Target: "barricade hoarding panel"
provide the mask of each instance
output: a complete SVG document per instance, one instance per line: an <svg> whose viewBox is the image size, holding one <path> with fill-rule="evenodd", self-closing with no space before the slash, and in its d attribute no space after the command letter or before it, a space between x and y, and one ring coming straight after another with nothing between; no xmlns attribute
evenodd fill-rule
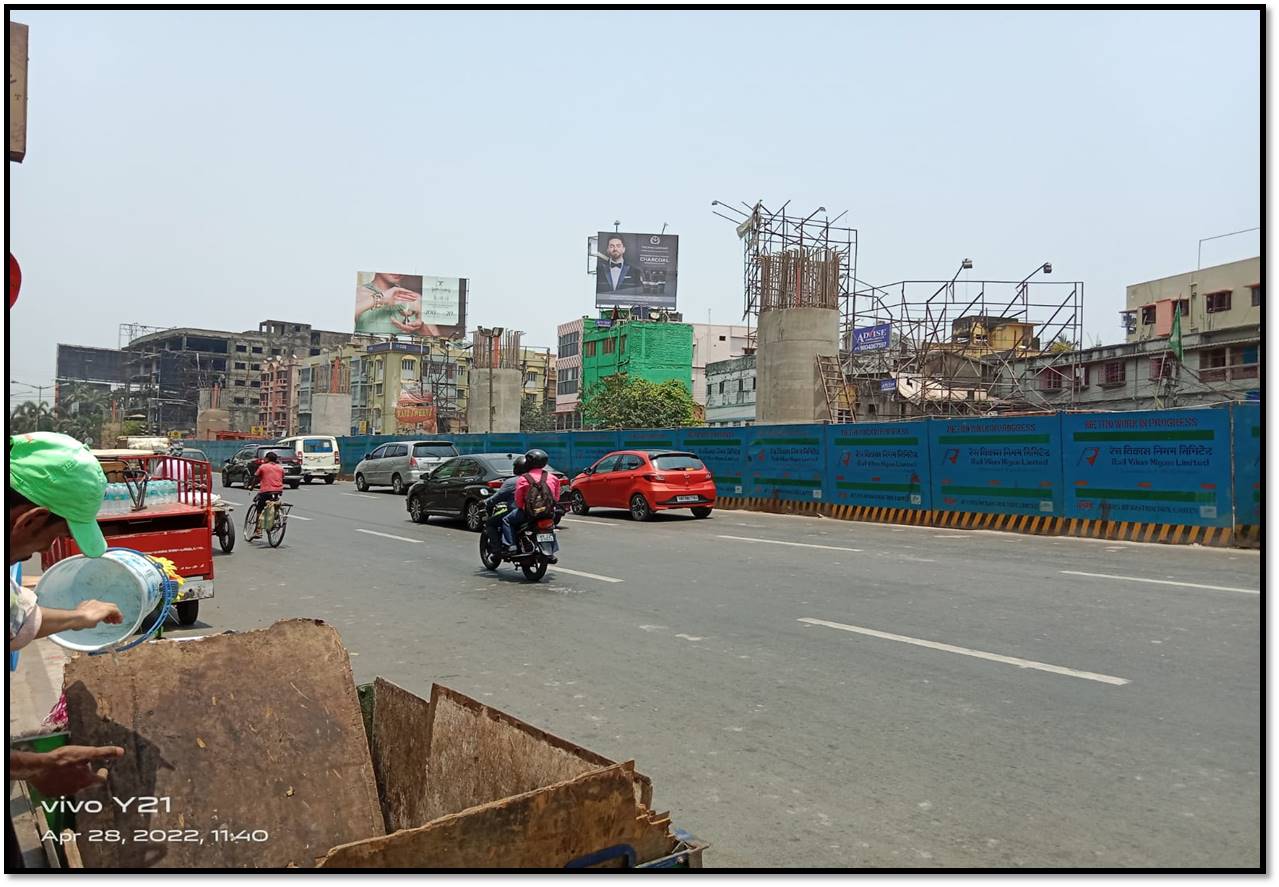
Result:
<svg viewBox="0 0 1279 887"><path fill-rule="evenodd" d="M1229 411L1219 409L1127 412L1062 415L1063 463L1068 500L1064 514L1072 518L1209 526L1232 526Z"/></svg>
<svg viewBox="0 0 1279 887"><path fill-rule="evenodd" d="M824 450L825 426L814 424L800 425L770 425L753 427L754 434L746 445L745 491L747 496L772 498L790 501L824 502L823 492L826 469Z"/></svg>
<svg viewBox="0 0 1279 887"><path fill-rule="evenodd" d="M929 419L929 457L931 464L931 509L950 512L1061 516L1064 508L1061 457L1061 423L1059 415L983 418Z"/></svg>
<svg viewBox="0 0 1279 887"><path fill-rule="evenodd" d="M571 474L575 475L593 464L609 452L618 449L619 432L614 431L575 431L566 433L570 440L570 450Z"/></svg>
<svg viewBox="0 0 1279 887"><path fill-rule="evenodd" d="M745 466L747 449L754 436L754 427L737 427L717 428L684 428L677 433L677 441L680 448L696 454L709 469L716 484L717 496L722 497L745 497L746 493Z"/></svg>
<svg viewBox="0 0 1279 887"><path fill-rule="evenodd" d="M1239 525L1256 526L1262 524L1262 513L1263 495L1261 475L1261 439L1262 431L1260 403L1235 403L1232 407L1235 522Z"/></svg>
<svg viewBox="0 0 1279 887"><path fill-rule="evenodd" d="M928 422L920 421L893 423L859 423L828 426L825 430L827 463L825 499L833 504L926 510L931 507Z"/></svg>

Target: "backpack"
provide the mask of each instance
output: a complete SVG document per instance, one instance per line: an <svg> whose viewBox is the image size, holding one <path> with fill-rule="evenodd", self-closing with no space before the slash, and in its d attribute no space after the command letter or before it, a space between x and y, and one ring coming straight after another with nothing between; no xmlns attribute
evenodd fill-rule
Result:
<svg viewBox="0 0 1279 887"><path fill-rule="evenodd" d="M531 518L542 518L550 515L554 504L552 494L546 481L546 472L542 471L539 479L534 482L531 478L526 492L524 512Z"/></svg>

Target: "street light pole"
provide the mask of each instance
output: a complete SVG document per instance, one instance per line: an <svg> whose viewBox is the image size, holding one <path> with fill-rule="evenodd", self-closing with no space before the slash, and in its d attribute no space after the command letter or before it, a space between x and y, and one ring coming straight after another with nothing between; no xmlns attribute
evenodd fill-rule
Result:
<svg viewBox="0 0 1279 887"><path fill-rule="evenodd" d="M1045 274L1052 274L1052 264L1049 262L1044 262L1024 278L1018 285L1017 294L1020 295L1023 301L1023 311L1028 322L1029 318L1028 291L1028 282L1033 276L1041 271Z"/></svg>

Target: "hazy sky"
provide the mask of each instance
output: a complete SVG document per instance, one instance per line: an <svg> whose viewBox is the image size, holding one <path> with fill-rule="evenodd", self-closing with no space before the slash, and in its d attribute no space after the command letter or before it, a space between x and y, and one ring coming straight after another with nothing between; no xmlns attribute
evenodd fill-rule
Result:
<svg viewBox="0 0 1279 887"><path fill-rule="evenodd" d="M775 12L354 12L14 12L12 17L30 25L29 140L26 162L10 165L9 246L24 268L24 286L9 329L11 378L39 385L53 379L56 342L115 347L120 322L249 330L268 317L349 330L355 271L380 269L471 278L471 321L524 329L526 344L555 346L555 324L593 310L592 278L586 274L585 237L617 220L629 231L669 230L680 235L680 309L693 321L739 322L742 310L740 245L730 224L711 215L711 199L839 210L860 232L859 278L873 282L950 277L964 256L974 259L973 276L1017 280L1048 259L1057 278L1086 281L1086 337L1117 341L1125 285L1194 268L1198 238L1260 224L1260 12ZM1255 234L1205 244L1205 266L1259 253Z"/></svg>

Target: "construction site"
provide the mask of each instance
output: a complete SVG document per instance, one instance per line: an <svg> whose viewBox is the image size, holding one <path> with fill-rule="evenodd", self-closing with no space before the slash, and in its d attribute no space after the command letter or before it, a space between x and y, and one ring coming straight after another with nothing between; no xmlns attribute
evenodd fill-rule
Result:
<svg viewBox="0 0 1279 887"><path fill-rule="evenodd" d="M959 279L974 263L966 258L950 280L906 280L879 287L858 279L858 230L840 223L847 211L829 219L825 206L805 215L790 208L790 201L773 211L760 201L736 206L713 200L714 214L734 224L743 245L744 318L750 331L747 354L754 356L758 385L755 423L845 422L891 418L1046 411L1063 408L1061 389L1073 390L1079 376L1078 355L1082 335L1084 284L1080 281L1030 280L1038 274L1052 274L1051 263L1043 263L1022 281ZM1053 391L1051 401L1039 391Z"/></svg>

